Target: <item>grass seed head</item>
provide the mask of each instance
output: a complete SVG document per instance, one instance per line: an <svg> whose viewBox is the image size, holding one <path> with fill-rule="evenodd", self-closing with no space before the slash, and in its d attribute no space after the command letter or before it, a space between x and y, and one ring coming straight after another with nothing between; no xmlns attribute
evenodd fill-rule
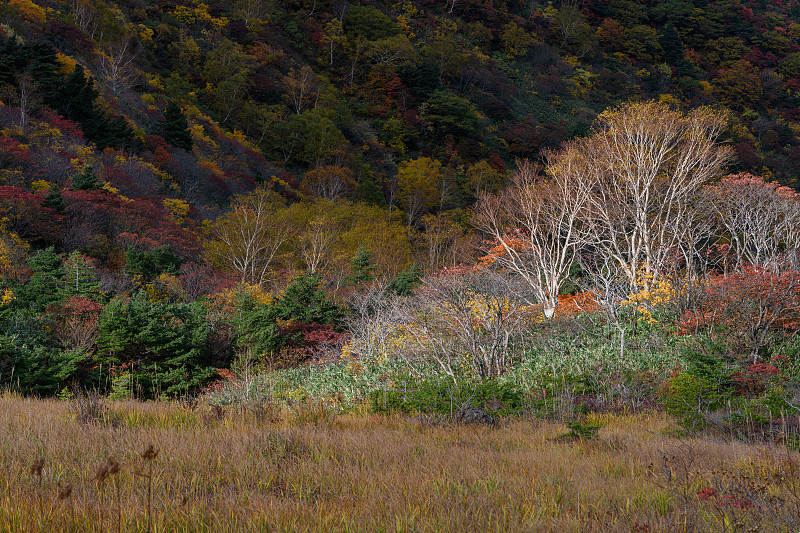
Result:
<svg viewBox="0 0 800 533"><path fill-rule="evenodd" d="M59 482L59 489L58 499L61 501L71 497L72 491L72 484L68 482L62 484Z"/></svg>
<svg viewBox="0 0 800 533"><path fill-rule="evenodd" d="M153 444L149 444L145 451L140 455L144 459L150 461L154 460L157 456L159 452L154 446Z"/></svg>
<svg viewBox="0 0 800 533"><path fill-rule="evenodd" d="M30 468L30 473L32 476L41 477L43 468L44 462L45 461L43 457L38 457L33 463Z"/></svg>
<svg viewBox="0 0 800 533"><path fill-rule="evenodd" d="M108 474L113 475L117 474L121 468L120 463L108 456L106 463L108 470Z"/></svg>

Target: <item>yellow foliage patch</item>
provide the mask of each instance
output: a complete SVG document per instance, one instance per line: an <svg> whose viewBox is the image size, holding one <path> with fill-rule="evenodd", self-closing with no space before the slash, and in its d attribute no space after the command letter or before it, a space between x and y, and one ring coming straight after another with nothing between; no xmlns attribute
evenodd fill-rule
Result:
<svg viewBox="0 0 800 533"><path fill-rule="evenodd" d="M69 56L63 54L59 52L57 55L56 60L60 65L59 72L63 74L71 74L74 70L77 65L77 61L73 58Z"/></svg>
<svg viewBox="0 0 800 533"><path fill-rule="evenodd" d="M8 6L17 10L21 18L31 23L40 24L44 24L47 18L45 10L35 3L29 0L8 0Z"/></svg>
<svg viewBox="0 0 800 533"><path fill-rule="evenodd" d="M140 39L144 42L152 42L154 34L154 30L151 29L142 24L138 24L138 32Z"/></svg>
<svg viewBox="0 0 800 533"><path fill-rule="evenodd" d="M270 304L273 298L272 294L259 285L242 282L235 287L223 290L208 297L208 301L213 311L222 315L228 315L237 311L243 299L250 299L255 303L259 305L266 305Z"/></svg>
<svg viewBox="0 0 800 533"><path fill-rule="evenodd" d="M37 180L32 182L31 188L34 193L43 192L49 192L51 187L51 183L45 180Z"/></svg>
<svg viewBox="0 0 800 533"><path fill-rule="evenodd" d="M663 278L655 279L654 274L643 267L639 272L636 279L636 286L643 288L640 291L634 294L629 295L622 305L633 306L640 315L639 320L645 321L651 323L657 322L652 315L652 311L656 308L667 304L674 298L675 292L671 285Z"/></svg>
<svg viewBox="0 0 800 533"><path fill-rule="evenodd" d="M183 222L185 217L189 214L190 207L189 203L184 200L168 198L163 200L163 205L170 213L173 219L179 224Z"/></svg>
<svg viewBox="0 0 800 533"><path fill-rule="evenodd" d="M204 3L200 3L195 7L180 6L176 7L174 14L181 24L186 25L192 25L196 23L208 23L216 30L220 30L226 27L229 21L226 17L222 17L216 18L210 15L208 9L208 5Z"/></svg>
<svg viewBox="0 0 800 533"><path fill-rule="evenodd" d="M13 301L15 297L11 289L5 289L0 296L0 307L7 305Z"/></svg>

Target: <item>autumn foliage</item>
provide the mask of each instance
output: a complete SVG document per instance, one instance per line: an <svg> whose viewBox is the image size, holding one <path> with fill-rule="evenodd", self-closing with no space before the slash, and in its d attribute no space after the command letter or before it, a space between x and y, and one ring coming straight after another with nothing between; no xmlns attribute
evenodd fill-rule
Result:
<svg viewBox="0 0 800 533"><path fill-rule="evenodd" d="M760 266L747 266L724 277L719 275L712 277L696 310L689 311L682 317L681 330L686 333L707 329L718 335L736 352L740 349L749 355L754 364L759 362L761 351L767 344L782 341L785 336L794 334L800 326L800 273L792 270L777 273Z"/></svg>

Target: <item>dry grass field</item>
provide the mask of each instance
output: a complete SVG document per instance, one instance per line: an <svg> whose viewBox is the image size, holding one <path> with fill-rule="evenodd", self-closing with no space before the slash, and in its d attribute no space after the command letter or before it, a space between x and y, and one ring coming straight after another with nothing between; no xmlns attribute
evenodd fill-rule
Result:
<svg viewBox="0 0 800 533"><path fill-rule="evenodd" d="M359 415L336 416L315 404L282 411L231 412L161 403L107 402L104 406L27 399L7 395L0 398L0 526L3 532L62 531L90 532L143 531L227 532L242 531L794 531L800 522L800 465L796 456L781 446L765 447L705 438L681 439L670 436L670 421L659 413L624 416L592 416L584 423L602 426L594 438L559 438L568 432L563 424L538 420L504 421L494 427L428 424L412 418Z"/></svg>

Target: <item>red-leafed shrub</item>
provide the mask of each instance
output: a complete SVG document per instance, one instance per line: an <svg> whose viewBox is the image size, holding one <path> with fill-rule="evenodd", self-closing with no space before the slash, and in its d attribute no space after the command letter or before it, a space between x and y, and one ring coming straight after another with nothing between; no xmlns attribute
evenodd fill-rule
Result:
<svg viewBox="0 0 800 533"><path fill-rule="evenodd" d="M796 332L800 323L800 272L790 270L779 274L760 266L749 266L727 276L717 276L712 279L696 309L686 312L682 318L681 329L685 333L707 330L717 334L724 333L723 338L733 352L747 353L754 364L758 363L762 349L770 344Z"/></svg>
<svg viewBox="0 0 800 533"><path fill-rule="evenodd" d="M85 138L83 132L77 124L65 118L51 110L45 107L41 109L40 114L47 123L54 128L59 130L65 137L70 138L75 141L81 141Z"/></svg>
<svg viewBox="0 0 800 533"><path fill-rule="evenodd" d="M102 240L107 244L116 241L126 247L131 244L148 244L147 248L168 244L176 254L183 258L191 258L199 252L199 244L196 236L176 222L158 199L150 198L125 199L104 190L82 191L67 190L63 194L68 207L68 213L76 230L68 235L70 239L63 244L70 249L81 249L96 257L103 258L113 250L97 246ZM98 236L104 237L98 240Z"/></svg>
<svg viewBox="0 0 800 533"><path fill-rule="evenodd" d="M735 385L737 393L752 397L761 394L766 390L768 390L777 385L782 385L787 381L786 372L789 368L789 361L787 357L780 355L776 355L768 362L758 362L747 365L738 372L732 375L731 378Z"/></svg>
<svg viewBox="0 0 800 533"><path fill-rule="evenodd" d="M280 324L280 334L289 339L287 343L282 349L281 361L300 363L310 360L318 364L333 363L338 356L341 347L348 340L349 334L337 332L332 325L327 324L296 322L290 322Z"/></svg>
<svg viewBox="0 0 800 533"><path fill-rule="evenodd" d="M41 206L44 198L41 194L30 193L18 187L6 186L0 186L0 218L6 218L6 228L28 241L43 244L51 244L56 242L64 217L58 214L52 209Z"/></svg>
<svg viewBox="0 0 800 533"><path fill-rule="evenodd" d="M55 322L53 330L55 338L66 348L78 348L86 350L93 348L97 334L98 324L98 318L103 306L87 298L78 296L72 296L65 302L61 304L55 304L49 307L48 311L53 317Z"/></svg>
<svg viewBox="0 0 800 533"><path fill-rule="evenodd" d="M191 262L182 264L178 275L182 288L188 299L194 300L202 296L217 293L226 289L230 289L236 285L235 281L230 275L217 271L206 265Z"/></svg>

